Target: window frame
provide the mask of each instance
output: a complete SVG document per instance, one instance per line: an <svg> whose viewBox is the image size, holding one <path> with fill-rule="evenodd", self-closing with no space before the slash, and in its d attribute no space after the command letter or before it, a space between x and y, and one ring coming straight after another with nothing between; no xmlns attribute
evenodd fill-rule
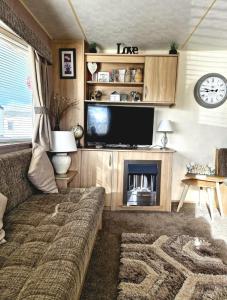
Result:
<svg viewBox="0 0 227 300"><path fill-rule="evenodd" d="M0 154L7 153L6 151L11 152L23 149L30 148L32 144L32 137L27 139L22 139L16 138L12 140L10 139L2 139L0 142ZM7 27L4 23L0 21L0 33L1 37L7 41L7 42L12 43L17 46L21 48L22 48L22 50L28 51L28 46L29 46L26 42ZM33 110L31 114L34 114Z"/></svg>

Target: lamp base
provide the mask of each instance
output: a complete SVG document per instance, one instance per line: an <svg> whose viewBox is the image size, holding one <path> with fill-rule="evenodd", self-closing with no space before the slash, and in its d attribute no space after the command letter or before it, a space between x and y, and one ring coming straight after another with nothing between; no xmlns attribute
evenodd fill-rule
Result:
<svg viewBox="0 0 227 300"><path fill-rule="evenodd" d="M168 140L166 132L165 131L161 140L162 145L162 149L167 149L167 146L166 148L168 141Z"/></svg>
<svg viewBox="0 0 227 300"><path fill-rule="evenodd" d="M70 166L71 162L71 157L66 154L68 153L56 153L52 158L52 162L56 173L62 175L62 174L66 174Z"/></svg>

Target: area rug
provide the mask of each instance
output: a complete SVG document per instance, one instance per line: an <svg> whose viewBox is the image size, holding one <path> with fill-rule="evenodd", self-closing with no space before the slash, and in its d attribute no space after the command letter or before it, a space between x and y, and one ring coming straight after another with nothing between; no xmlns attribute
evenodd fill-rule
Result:
<svg viewBox="0 0 227 300"><path fill-rule="evenodd" d="M227 299L227 265L223 263L221 259L217 257L217 252L214 246L204 239L186 235L174 236L169 237L165 235L157 237L151 234L129 233L122 233L121 256L121 262L119 276L119 289L118 300L168 300L172 299L179 300L198 300L205 299L214 300Z"/></svg>

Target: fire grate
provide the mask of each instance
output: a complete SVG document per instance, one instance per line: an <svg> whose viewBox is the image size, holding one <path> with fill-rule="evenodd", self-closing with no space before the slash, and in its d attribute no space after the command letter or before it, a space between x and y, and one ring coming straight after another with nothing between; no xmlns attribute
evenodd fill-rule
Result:
<svg viewBox="0 0 227 300"><path fill-rule="evenodd" d="M124 160L124 197L123 201L124 205L129 206L156 206L160 205L160 189L161 167L161 160L154 160L150 161L144 160Z"/></svg>

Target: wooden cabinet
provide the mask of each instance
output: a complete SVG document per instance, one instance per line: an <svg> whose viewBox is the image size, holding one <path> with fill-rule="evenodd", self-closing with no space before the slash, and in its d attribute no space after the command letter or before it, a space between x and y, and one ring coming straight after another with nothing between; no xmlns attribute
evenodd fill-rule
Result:
<svg viewBox="0 0 227 300"><path fill-rule="evenodd" d="M116 191L113 196L112 203L112 209L115 210L123 209L138 210L167 211L171 211L171 194L172 168L172 164L173 150L168 151L164 151L160 150L154 151L150 150L144 151L135 151L119 151L118 154L117 164L115 168L117 170L116 183ZM139 161L137 160L152 161L161 161L161 171L160 194L160 206L141 206L123 207L123 187L124 165L124 160Z"/></svg>
<svg viewBox="0 0 227 300"><path fill-rule="evenodd" d="M128 102L119 102L119 104L128 105L136 104L137 105L171 105L175 103L176 78L177 76L177 67L178 55L155 55L151 56L141 55L119 55L97 54L86 54L85 56L85 63L93 62L97 63L97 72L107 72L111 73L113 70L126 69L124 70L137 69L143 69L143 78L142 82L104 82L92 81L90 73L87 68L87 64L85 68L86 72L85 77L86 79L85 94L86 101L90 101L90 97L92 92L99 90L103 93L101 99L96 102L114 103L109 101L111 93L115 91L121 94L128 94ZM141 102L133 102L129 93L133 91L138 92L141 96Z"/></svg>
<svg viewBox="0 0 227 300"><path fill-rule="evenodd" d="M144 84L144 91L143 95L144 95L143 101L149 102L153 102L157 104L163 104L170 105L175 103L176 80L177 76L177 66L178 56L146 56L145 59Z"/></svg>
<svg viewBox="0 0 227 300"><path fill-rule="evenodd" d="M105 201L105 206L110 208L111 204L112 190L113 163L113 151L83 150L81 154L80 184L82 188L83 187L100 186L105 187L106 192Z"/></svg>
<svg viewBox="0 0 227 300"><path fill-rule="evenodd" d="M172 168L172 159L174 151L170 150L165 151L161 150L112 150L102 149L98 150L94 149L80 149L81 154L80 185L82 187L101 186L105 188L106 192L105 207L112 210L142 210L171 211L171 190ZM123 188L124 166L124 160L156 160L161 161L160 206L147 206L125 207L123 204Z"/></svg>

